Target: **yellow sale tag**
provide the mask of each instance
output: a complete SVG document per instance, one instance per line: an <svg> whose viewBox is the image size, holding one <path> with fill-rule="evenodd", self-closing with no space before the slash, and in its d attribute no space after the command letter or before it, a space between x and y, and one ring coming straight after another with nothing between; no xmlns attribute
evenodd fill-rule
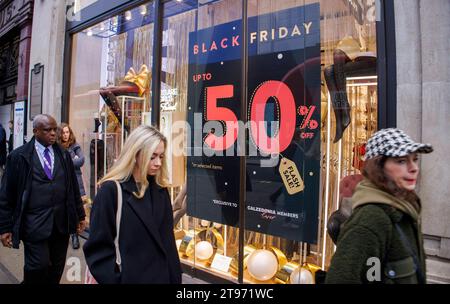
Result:
<svg viewBox="0 0 450 304"><path fill-rule="evenodd" d="M282 158L279 170L281 176L288 193L292 195L296 194L304 190L304 183L300 174L294 162L286 158Z"/></svg>

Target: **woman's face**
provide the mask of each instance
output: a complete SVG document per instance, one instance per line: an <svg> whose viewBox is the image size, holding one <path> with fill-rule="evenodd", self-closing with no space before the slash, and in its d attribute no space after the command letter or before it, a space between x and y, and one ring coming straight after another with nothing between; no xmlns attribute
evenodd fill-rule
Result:
<svg viewBox="0 0 450 304"><path fill-rule="evenodd" d="M419 172L419 168L418 164L419 160L417 153L413 153L408 155L404 157L392 158L393 157L388 158L385 164L384 169L385 174L401 189L412 191L415 189L418 176Z"/></svg>
<svg viewBox="0 0 450 304"><path fill-rule="evenodd" d="M165 147L164 142L161 141L155 150L151 158L150 164L149 164L147 172L148 175L155 176L161 168L163 159L164 157Z"/></svg>
<svg viewBox="0 0 450 304"><path fill-rule="evenodd" d="M69 139L70 135L70 131L68 127L64 127L62 130L62 140L63 142L67 142Z"/></svg>

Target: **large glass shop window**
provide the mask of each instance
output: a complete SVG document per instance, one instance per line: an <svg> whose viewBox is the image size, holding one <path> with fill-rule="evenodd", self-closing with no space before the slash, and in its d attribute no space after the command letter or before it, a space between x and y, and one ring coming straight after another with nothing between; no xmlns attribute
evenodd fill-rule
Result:
<svg viewBox="0 0 450 304"><path fill-rule="evenodd" d="M119 154L124 141L129 133L136 127L142 123L148 123L151 109L150 101L153 35L154 23L154 3L147 3L103 21L72 36L72 53L70 95L70 112L69 123L85 155L85 162L81 169L84 188L86 193L85 202L85 209L89 215L90 203L94 198L97 190L97 183L112 165Z"/></svg>
<svg viewBox="0 0 450 304"><path fill-rule="evenodd" d="M334 245L327 233L326 227L330 214L348 201L356 184L360 180L366 141L377 128L377 82L376 63L375 0L248 0L248 108L247 119L251 122L246 140L247 168L246 172L245 239L244 256L238 257L239 185L239 154L243 149L237 146L237 138L245 134L232 123L241 120L241 52L242 2L237 0L214 1L171 1L165 4L161 108L161 128L172 141L171 174L173 186L171 193L173 198L187 186L187 215L176 224L175 231L180 258L184 264L236 282L238 273L243 270L244 281L251 283L315 283L315 273L320 269L326 270L334 252ZM187 146L187 157L180 157L183 146ZM238 269L239 259L243 259L244 269ZM178 122L187 120L187 125Z"/></svg>

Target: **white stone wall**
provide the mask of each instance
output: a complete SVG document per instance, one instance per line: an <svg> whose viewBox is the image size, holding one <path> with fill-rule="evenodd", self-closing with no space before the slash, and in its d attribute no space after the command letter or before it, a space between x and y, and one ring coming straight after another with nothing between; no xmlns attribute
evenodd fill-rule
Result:
<svg viewBox="0 0 450 304"><path fill-rule="evenodd" d="M415 139L433 144L435 151L431 154L423 156L421 164L421 178L419 192L423 207L423 232L426 236L425 245L428 258L427 263L430 282L450 282L450 132L450 0L395 0L397 64L397 97L398 127L403 129Z"/></svg>
<svg viewBox="0 0 450 304"><path fill-rule="evenodd" d="M45 114L53 115L59 124L61 117L61 105L63 69L63 61L65 34L66 14L66 6L65 1L57 0L49 0L47 1L34 1L34 8L31 52L30 57L30 70L38 63L44 65L44 78L43 101L42 111ZM32 123L28 123L28 140L32 135Z"/></svg>

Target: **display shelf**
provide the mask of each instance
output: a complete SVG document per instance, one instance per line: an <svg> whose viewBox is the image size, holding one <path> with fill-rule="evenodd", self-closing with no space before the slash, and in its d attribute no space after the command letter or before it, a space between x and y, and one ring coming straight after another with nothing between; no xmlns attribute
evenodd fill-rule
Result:
<svg viewBox="0 0 450 304"><path fill-rule="evenodd" d="M208 273L212 275L217 276L229 282L237 283L237 275L233 277L232 273L228 272L224 272L213 269L209 267L207 262L202 261L198 260L194 260L193 258L186 258L183 254L179 254L181 263L188 267L198 269Z"/></svg>
<svg viewBox="0 0 450 304"><path fill-rule="evenodd" d="M143 113L147 112L146 111L146 100L144 97L124 96L117 96L118 99L121 105L122 117L121 137L121 141L120 148L122 149L127 136L136 128L143 123L144 117Z"/></svg>

